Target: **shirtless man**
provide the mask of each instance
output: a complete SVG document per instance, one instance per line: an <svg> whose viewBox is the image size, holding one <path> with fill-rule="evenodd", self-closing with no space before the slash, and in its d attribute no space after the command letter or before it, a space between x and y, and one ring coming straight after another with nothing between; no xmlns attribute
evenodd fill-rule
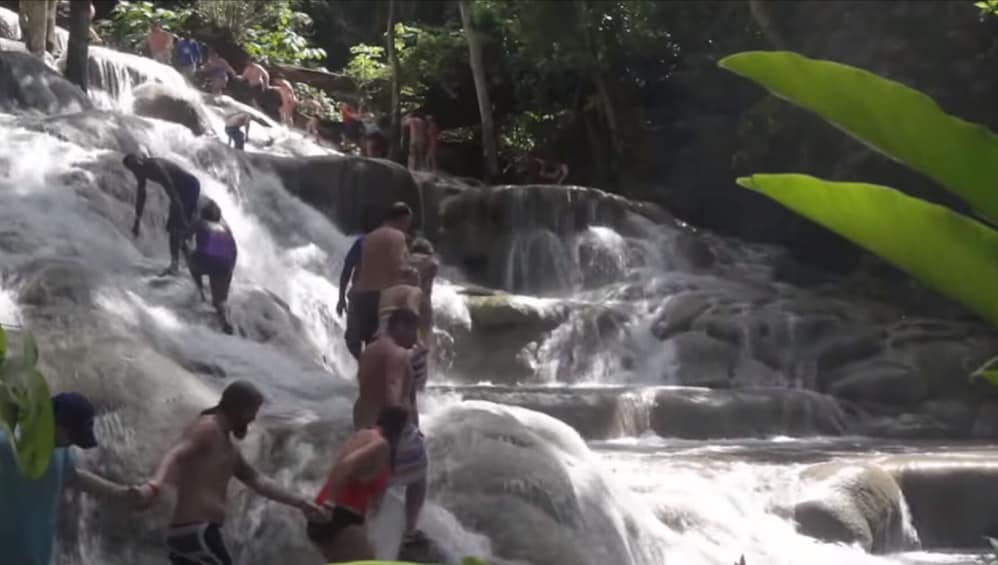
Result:
<svg viewBox="0 0 998 565"><path fill-rule="evenodd" d="M425 169L426 161L426 122L418 116L413 114L408 114L402 122L402 128L408 128L409 138L408 168L412 171L416 171Z"/></svg>
<svg viewBox="0 0 998 565"><path fill-rule="evenodd" d="M169 32L163 29L160 23L154 23L147 38L147 47L150 57L163 64L170 64L174 42L174 36Z"/></svg>
<svg viewBox="0 0 998 565"><path fill-rule="evenodd" d="M413 369L412 348L417 344L419 317L406 307L391 313L387 323L387 331L362 352L358 365L359 396L354 406L354 428L360 429L373 425L382 409L387 406L403 406L408 412L409 419L402 433L395 455L391 484L405 486L405 509L406 519L404 543L417 543L425 540L425 535L415 528L426 496L428 461L424 438L419 429L419 421L415 403L417 385Z"/></svg>
<svg viewBox="0 0 998 565"><path fill-rule="evenodd" d="M432 293L433 285L439 269L439 264L434 255L434 249L431 243L423 237L414 238L411 247L410 263L419 273L420 286L422 293L422 303L419 312L421 325L420 332L420 342L427 347L431 347L433 323Z"/></svg>
<svg viewBox="0 0 998 565"><path fill-rule="evenodd" d="M153 478L141 487L141 495L147 504L158 497L162 487L168 484L174 485L177 491L177 500L166 540L172 565L232 565L232 560L220 535L225 516L228 485L233 476L259 495L303 511L308 519L321 522L327 519L325 511L307 498L289 493L270 479L262 476L244 460L230 438L243 439L263 400L263 396L255 386L245 381L236 381L224 389L219 404L204 411L184 432L182 439L164 457Z"/></svg>
<svg viewBox="0 0 998 565"><path fill-rule="evenodd" d="M241 77L246 80L249 85L258 89L263 90L270 84L270 76L266 70L252 58L248 58L244 68Z"/></svg>
<svg viewBox="0 0 998 565"><path fill-rule="evenodd" d="M362 348L373 340L378 328L378 311L381 292L399 282L402 272L408 265L408 252L405 235L411 224L412 212L408 205L399 201L391 206L381 226L365 236L360 252L360 259L349 296L346 340L349 351L359 359Z"/></svg>
<svg viewBox="0 0 998 565"><path fill-rule="evenodd" d="M225 132L228 137L228 144L235 147L238 150L244 150L245 142L249 140L249 133L252 116L245 112L236 112L226 118L225 125Z"/></svg>
<svg viewBox="0 0 998 565"><path fill-rule="evenodd" d="M439 148L439 139L441 131L439 126L433 116L427 116L426 123L426 136L427 140L426 157L426 166L431 172L436 173L438 169L437 153Z"/></svg>
<svg viewBox="0 0 998 565"><path fill-rule="evenodd" d="M141 219L144 210L146 198L146 182L150 181L160 184L165 190L170 202L170 207L166 227L169 237L171 261L167 269L160 276L177 274L179 267L179 257L182 247L186 255L185 242L189 236L199 207L200 191L200 183L197 177L171 161L162 158L144 157L129 153L123 160L123 165L133 173L137 181L137 192L135 214L132 232L135 237L139 236Z"/></svg>
<svg viewBox="0 0 998 565"><path fill-rule="evenodd" d="M297 99L293 87L290 82L282 78L274 77L271 84L280 92L281 99L280 114L282 123L289 126L293 124L293 114L297 103Z"/></svg>

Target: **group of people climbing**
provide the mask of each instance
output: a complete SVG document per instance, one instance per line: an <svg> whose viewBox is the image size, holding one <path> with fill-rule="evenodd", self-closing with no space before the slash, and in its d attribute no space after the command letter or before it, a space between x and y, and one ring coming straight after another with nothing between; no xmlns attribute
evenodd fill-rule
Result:
<svg viewBox="0 0 998 565"><path fill-rule="evenodd" d="M206 301L203 285L204 276L208 276L212 302L224 333L232 334L234 330L229 320L226 304L237 257L237 245L231 230L223 219L219 205L202 193L199 179L179 165L167 159L127 154L122 163L134 176L137 182L137 191L134 222L132 228L133 235L138 238L146 200L146 183L151 181L163 187L169 202L169 210L166 225L169 243L170 263L160 276L178 275L181 254L185 258L189 271L202 300ZM194 244L193 249L189 245L192 239Z"/></svg>
<svg viewBox="0 0 998 565"><path fill-rule="evenodd" d="M217 404L201 412L184 430L179 441L168 450L148 481L128 487L76 468L69 446L91 449L99 445L94 432L95 408L83 394L65 392L52 398L56 449L42 478L30 481L21 475L8 437L0 432L0 541L5 561L21 565L50 565L60 498L65 487L79 489L142 510L157 502L166 487L176 491L176 502L166 534L166 550L172 565L231 565L233 561L221 533L226 514L228 486L233 477L263 497L300 510L304 515L303 532L329 563L375 558L365 525L369 514L376 512L387 489L395 485L404 488L405 544L426 543L426 537L416 526L427 492L428 454L420 427L417 397L426 384L432 336L432 287L439 267L429 241L408 236L413 214L405 203L392 204L379 227L357 239L345 257L336 312L347 315L345 338L349 350L357 359L358 394L352 414L353 432L344 442L321 489L314 497L293 493L258 472L244 459L234 441L244 439L265 399L258 387L241 379L226 386ZM162 275L177 274L180 256L185 256L202 298L201 276L209 275L213 299L225 332L233 331L223 308L236 259L236 245L216 203L201 194L198 178L166 159L128 154L122 162L139 183L132 234L139 237L148 181L162 185L170 201L167 225L171 262ZM196 243L192 253L185 248L192 233Z"/></svg>

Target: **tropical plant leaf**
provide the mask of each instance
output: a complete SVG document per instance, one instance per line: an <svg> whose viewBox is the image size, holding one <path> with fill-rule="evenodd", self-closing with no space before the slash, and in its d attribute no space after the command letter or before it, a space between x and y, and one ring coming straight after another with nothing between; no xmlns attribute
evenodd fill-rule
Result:
<svg viewBox="0 0 998 565"><path fill-rule="evenodd" d="M25 371L19 371L9 376L0 386L5 388L5 396L12 401L0 406L3 418L0 418L0 426L6 434L14 450L17 463L23 475L30 480L38 479L47 469L54 447L54 416L48 386L43 376L36 370L32 369Z"/></svg>
<svg viewBox="0 0 998 565"><path fill-rule="evenodd" d="M25 370L33 369L36 365L38 360L38 350L37 343L33 335L30 331L24 331L22 334L22 346L23 350L21 362Z"/></svg>
<svg viewBox="0 0 998 565"><path fill-rule="evenodd" d="M993 323L998 324L998 295L991 286L998 276L998 232L973 219L958 214L947 208L916 199L888 187L862 183L831 182L800 174L759 174L737 179L739 185L762 193L800 214L858 244L961 303Z"/></svg>
<svg viewBox="0 0 998 565"><path fill-rule="evenodd" d="M945 113L932 98L916 90L861 69L829 61L811 59L792 52L759 52L740 53L726 57L718 63L721 67L758 83L777 96L813 112L872 148L930 177L971 205L976 211L993 220L998 219L998 136L985 127L965 121Z"/></svg>

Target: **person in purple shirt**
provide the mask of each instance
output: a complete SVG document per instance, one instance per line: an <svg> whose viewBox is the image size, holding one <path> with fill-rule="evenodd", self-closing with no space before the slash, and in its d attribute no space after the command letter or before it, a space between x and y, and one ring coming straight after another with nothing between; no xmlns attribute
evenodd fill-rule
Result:
<svg viewBox="0 0 998 565"><path fill-rule="evenodd" d="M227 224L222 220L220 208L214 201L208 200L201 209L200 218L194 229L195 247L188 261L189 268L202 300L206 300L202 281L204 274L209 277L212 301L224 332L231 335L234 331L228 317L226 304L237 257L237 246L231 231Z"/></svg>

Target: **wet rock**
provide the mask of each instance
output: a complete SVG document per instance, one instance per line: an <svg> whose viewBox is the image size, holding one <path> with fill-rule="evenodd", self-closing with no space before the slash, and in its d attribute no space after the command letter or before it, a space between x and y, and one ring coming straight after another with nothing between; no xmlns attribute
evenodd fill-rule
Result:
<svg viewBox="0 0 998 565"><path fill-rule="evenodd" d="M12 51L0 51L0 111L11 113L24 112L39 112L43 114L56 114L76 112L93 108L93 105L85 93L58 73L30 54Z"/></svg>
<svg viewBox="0 0 998 565"><path fill-rule="evenodd" d="M651 428L660 436L693 439L704 439L738 437L762 437L776 435L802 436L815 435L838 435L848 432L845 416L834 399L814 392L781 388L752 388L724 390L692 389L669 389L658 391L650 418Z"/></svg>
<svg viewBox="0 0 998 565"><path fill-rule="evenodd" d="M460 394L464 400L481 400L517 406L545 414L570 426L585 439L590 440L640 436L650 430L649 417L655 390L607 388L594 389L576 388L566 389L536 388L520 385L515 387L455 387L452 391Z"/></svg>
<svg viewBox="0 0 998 565"><path fill-rule="evenodd" d="M440 201L440 251L448 262L461 266L473 282L520 292L542 292L551 290L550 272L546 278L531 278L525 273L515 277L509 273L510 254L514 244L520 244L526 271L559 264L568 258L558 243L593 226L608 226L626 231L627 220L635 215L654 220L661 217L653 212L658 207L644 203L638 203L592 188L562 186L530 185L470 188Z"/></svg>
<svg viewBox="0 0 998 565"><path fill-rule="evenodd" d="M454 371L474 382L487 381L506 383L527 380L534 376L539 342L545 335L564 321L567 314L567 306L558 302L499 294L490 296L471 296L466 300L472 324L470 332L458 335L454 345L461 353L454 361Z"/></svg>
<svg viewBox="0 0 998 565"><path fill-rule="evenodd" d="M699 386L726 386L734 377L734 369L739 352L730 345L699 332L686 332L674 336L664 343L667 361L662 369L663 380L670 384L677 384Z"/></svg>
<svg viewBox="0 0 998 565"><path fill-rule="evenodd" d="M347 156L334 156L287 158L264 155L252 155L251 160L256 164L270 167L280 178L285 189L325 214L345 233L357 233L367 231L380 225L386 211L396 201L406 202L414 210L414 229L420 230L427 215L434 214L435 210L424 207L419 190L412 177L404 167L388 161Z"/></svg>
<svg viewBox="0 0 998 565"><path fill-rule="evenodd" d="M89 307L92 303L92 295L101 277L100 273L91 267L80 262L68 259L50 260L38 260L22 267L19 271L19 276L23 277L23 283L19 295L20 303L44 309L46 312L54 314L61 308L69 309L80 307Z"/></svg>
<svg viewBox="0 0 998 565"><path fill-rule="evenodd" d="M656 338L663 340L678 332L689 331L694 320L711 306L716 300L717 293L706 291L688 291L673 295L667 298L657 313L657 319L652 327L652 333Z"/></svg>
<svg viewBox="0 0 998 565"><path fill-rule="evenodd" d="M819 386L821 390L826 390L826 376L830 370L852 362L875 356L884 349L879 332L866 331L861 333L849 335L839 335L817 346L813 354L819 374Z"/></svg>
<svg viewBox="0 0 998 565"><path fill-rule="evenodd" d="M481 402L467 402L441 413L434 421L447 424L430 426L426 433L431 460L442 462L430 466L430 497L455 515L465 527L488 536L499 558L537 563L571 563L581 565L599 565L630 562L640 531L632 532L618 526L627 514L618 497L590 462L591 456L580 437L568 427L549 417L517 408Z"/></svg>
<svg viewBox="0 0 998 565"><path fill-rule="evenodd" d="M998 528L998 496L993 495L998 480L998 458L990 450L956 456L945 455L933 456L909 455L889 457L881 465L894 476L902 490L910 511L913 525L918 532L923 548L982 547L982 536L994 536Z"/></svg>
<svg viewBox="0 0 998 565"><path fill-rule="evenodd" d="M803 478L809 482L805 497L794 506L794 518L801 533L825 541L859 545L870 552L883 553L909 548L915 543L904 531L903 508L904 501L901 490L891 474L876 465L832 462L811 467L804 471Z"/></svg>
<svg viewBox="0 0 998 565"><path fill-rule="evenodd" d="M928 397L929 391L926 382L916 370L905 365L881 361L873 361L848 365L836 371L837 375L831 378L833 382L828 390L832 395L858 402L880 402L902 407L917 404Z"/></svg>
<svg viewBox="0 0 998 565"><path fill-rule="evenodd" d="M677 231L677 236L673 242L673 255L682 258L685 263L694 269L699 270L707 269L714 265L716 261L716 256L705 239L696 234L683 230Z"/></svg>
<svg viewBox="0 0 998 565"><path fill-rule="evenodd" d="M567 315L567 306L556 302L505 295L500 294L491 296L476 296L467 298L467 304L471 317L473 327L494 329L507 328L517 328L527 331L532 329L549 330L557 326Z"/></svg>
<svg viewBox="0 0 998 565"><path fill-rule="evenodd" d="M211 130L208 120L196 102L182 97L164 85L156 83L146 83L134 89L133 111L139 115L169 121L185 126L196 135L202 135Z"/></svg>

